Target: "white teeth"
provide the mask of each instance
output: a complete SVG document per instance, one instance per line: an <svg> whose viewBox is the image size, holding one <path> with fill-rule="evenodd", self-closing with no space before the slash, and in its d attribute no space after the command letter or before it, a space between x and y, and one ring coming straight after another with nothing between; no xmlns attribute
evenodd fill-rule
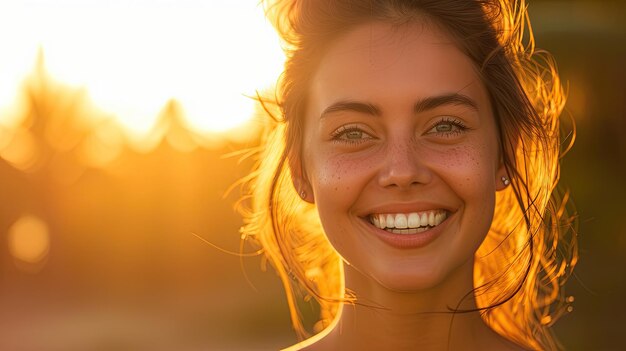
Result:
<svg viewBox="0 0 626 351"><path fill-rule="evenodd" d="M428 225L428 214L426 213L422 213L420 216L420 222L421 226L425 226Z"/></svg>
<svg viewBox="0 0 626 351"><path fill-rule="evenodd" d="M418 214L416 213L410 213L408 217L408 227L415 228L419 227L420 225L420 218Z"/></svg>
<svg viewBox="0 0 626 351"><path fill-rule="evenodd" d="M388 214L374 214L370 216L371 223L378 228L387 230L394 233L401 234L414 234L438 225L446 219L448 215L447 211L443 210L434 210L432 211L404 213Z"/></svg>
<svg viewBox="0 0 626 351"><path fill-rule="evenodd" d="M437 223L441 223L446 218L446 214L444 213L437 213L435 216L435 222Z"/></svg>
<svg viewBox="0 0 626 351"><path fill-rule="evenodd" d="M387 230L395 234L414 234L422 232L427 230L431 228L429 227L419 227L419 228L399 229L389 229Z"/></svg>
<svg viewBox="0 0 626 351"><path fill-rule="evenodd" d="M402 229L407 228L407 216L404 214L397 214L395 218L395 223L394 227L398 229Z"/></svg>
<svg viewBox="0 0 626 351"><path fill-rule="evenodd" d="M389 213L386 217L386 227L390 228L394 228L395 226L395 224L394 215L390 214Z"/></svg>

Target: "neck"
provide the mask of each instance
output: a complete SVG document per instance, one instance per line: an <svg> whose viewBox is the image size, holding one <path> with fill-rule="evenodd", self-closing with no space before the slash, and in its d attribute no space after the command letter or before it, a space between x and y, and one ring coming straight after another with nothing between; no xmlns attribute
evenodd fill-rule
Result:
<svg viewBox="0 0 626 351"><path fill-rule="evenodd" d="M457 270L452 278L436 286L414 292L393 291L364 276L349 266L345 267L346 287L357 294L357 304L344 306L338 322L327 340L339 349L410 349L433 350L479 349L481 337L494 334L482 320L478 312L453 313L454 310L471 310L476 308L474 296L471 292L473 288L472 276L473 262L468 262Z"/></svg>

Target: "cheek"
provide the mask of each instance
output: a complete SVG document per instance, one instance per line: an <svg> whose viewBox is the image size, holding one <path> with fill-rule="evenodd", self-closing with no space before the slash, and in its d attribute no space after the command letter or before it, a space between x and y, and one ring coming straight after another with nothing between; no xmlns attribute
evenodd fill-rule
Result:
<svg viewBox="0 0 626 351"><path fill-rule="evenodd" d="M349 245L350 235L343 235L352 231L354 226L352 217L348 215L353 207L358 201L372 174L373 167L372 162L368 162L369 158L360 158L352 156L317 153L310 156L308 164L309 176L317 208L325 234L331 243L340 254L346 254L346 249L354 245Z"/></svg>
<svg viewBox="0 0 626 351"><path fill-rule="evenodd" d="M341 155L326 155L322 153L318 155L311 155L308 168L310 171L309 176L316 200L317 201L331 200L331 202L341 202L342 198L347 200L354 197L358 192L362 184L367 181L367 176L371 171L373 167L371 162L367 162L367 159L363 159Z"/></svg>
<svg viewBox="0 0 626 351"><path fill-rule="evenodd" d="M486 143L467 143L466 145L456 146L443 151L431 157L432 160L438 160L433 168L437 169L439 174L448 185L464 194L486 195L495 193L495 186L494 182L496 161L497 156L492 147Z"/></svg>
<svg viewBox="0 0 626 351"><path fill-rule="evenodd" d="M468 144L448 149L437 158L441 161L437 164L439 176L456 195L463 204L464 208L464 220L466 224L475 229L477 233L487 232L491 223L495 206L495 176L497 160L497 152L494 152L495 148L487 143L466 143Z"/></svg>

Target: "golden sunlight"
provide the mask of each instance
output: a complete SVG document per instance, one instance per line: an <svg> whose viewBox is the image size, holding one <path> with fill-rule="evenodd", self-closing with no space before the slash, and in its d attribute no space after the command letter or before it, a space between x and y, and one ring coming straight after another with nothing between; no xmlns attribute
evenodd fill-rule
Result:
<svg viewBox="0 0 626 351"><path fill-rule="evenodd" d="M73 87L84 89L95 106L116 119L133 138L144 138L152 130L160 113L173 101L179 103L187 125L201 136L226 131L243 125L253 113L254 101L247 96L254 96L256 90L270 87L282 69L284 58L280 43L271 26L265 19L257 0L204 1L200 0L118 0L107 1L87 0L13 0L0 2L0 47L5 54L0 56L0 128L16 124L10 112L19 103L15 94L36 65L38 53L42 55L45 69L53 79Z"/></svg>

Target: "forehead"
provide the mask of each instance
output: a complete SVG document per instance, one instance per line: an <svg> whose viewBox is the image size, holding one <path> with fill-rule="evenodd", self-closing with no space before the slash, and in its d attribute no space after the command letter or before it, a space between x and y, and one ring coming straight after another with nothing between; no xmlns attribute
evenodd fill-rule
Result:
<svg viewBox="0 0 626 351"><path fill-rule="evenodd" d="M402 26L393 26L388 24L375 22L359 26L336 39L323 57L311 83L311 99L312 109L317 104L331 103L335 100L346 99L354 99L381 100L373 103L397 102L407 99L412 101L429 96L453 93L464 93L478 99L484 98L485 92L474 64L458 47L451 37L435 26L426 22L414 23Z"/></svg>

